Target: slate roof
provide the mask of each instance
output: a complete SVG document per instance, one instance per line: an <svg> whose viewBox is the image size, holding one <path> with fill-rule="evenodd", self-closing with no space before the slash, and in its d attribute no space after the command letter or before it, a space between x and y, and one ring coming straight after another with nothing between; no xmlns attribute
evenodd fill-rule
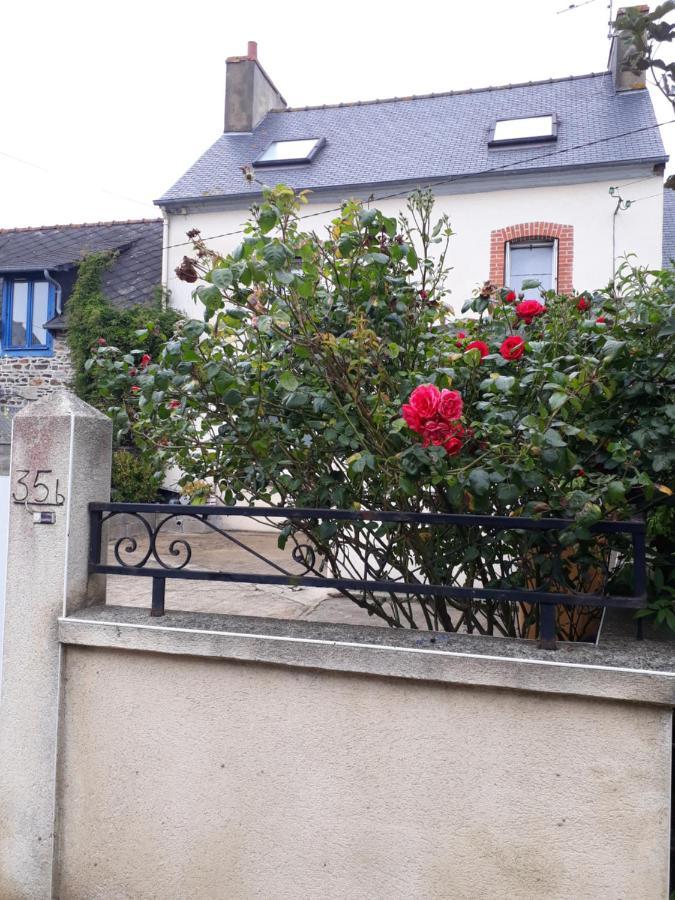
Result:
<svg viewBox="0 0 675 900"><path fill-rule="evenodd" d="M326 144L312 163L259 170L261 181L283 182L293 187L315 189L423 181L482 173L486 170L523 171L574 167L640 160L666 161L666 156L657 127L621 138L617 135L656 124L653 109L647 90L616 93L610 72L530 83L418 97L329 106L270 111L252 134L225 134L156 202L160 204L217 197L249 197L259 189L245 184L239 167L250 165L272 140L326 137ZM559 121L557 142L505 148L488 148L488 131L496 119L556 113ZM576 149L570 148L591 142L596 143Z"/></svg>
<svg viewBox="0 0 675 900"><path fill-rule="evenodd" d="M73 268L88 255L96 252L118 250L119 255L104 275L102 285L104 295L115 305L126 306L154 301L156 288L161 285L163 228L161 219L144 219L118 222L107 222L91 224L76 224L0 230L0 277L3 273L41 271L46 268L53 274Z"/></svg>
<svg viewBox="0 0 675 900"><path fill-rule="evenodd" d="M662 262L663 268L675 266L675 190L667 189L664 192L663 236L663 241Z"/></svg>

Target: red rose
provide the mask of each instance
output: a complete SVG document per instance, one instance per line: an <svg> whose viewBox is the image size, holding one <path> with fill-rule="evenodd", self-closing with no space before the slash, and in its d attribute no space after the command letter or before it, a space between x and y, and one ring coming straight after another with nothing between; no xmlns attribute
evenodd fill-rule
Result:
<svg viewBox="0 0 675 900"><path fill-rule="evenodd" d="M405 404L402 408L402 416L409 428L414 431L420 433L423 426L423 421L416 409L411 404Z"/></svg>
<svg viewBox="0 0 675 900"><path fill-rule="evenodd" d="M604 324L606 323L606 319L604 316L600 316L596 318L596 324Z"/></svg>
<svg viewBox="0 0 675 900"><path fill-rule="evenodd" d="M584 477L585 475L585 471L583 468L579 467L577 473L578 476L580 477Z"/></svg>
<svg viewBox="0 0 675 900"><path fill-rule="evenodd" d="M437 446L443 446L448 455L455 455L460 452L463 445L461 438L464 434L464 428L459 422L434 422L428 424L425 428L423 434L424 439L423 444L426 448L430 445Z"/></svg>
<svg viewBox="0 0 675 900"><path fill-rule="evenodd" d="M168 404L169 409L177 409L180 405L180 401L176 399L172 399Z"/></svg>
<svg viewBox="0 0 675 900"><path fill-rule="evenodd" d="M99 346L105 346L107 343L105 339L103 337L99 337L96 342Z"/></svg>
<svg viewBox="0 0 675 900"><path fill-rule="evenodd" d="M523 355L525 346L525 341L523 337L515 335L505 338L502 344L499 351L503 358L510 361L518 359Z"/></svg>
<svg viewBox="0 0 675 900"><path fill-rule="evenodd" d="M440 395L440 399L438 407L438 413L446 422L451 421L455 421L461 417L463 410L463 401L459 392L453 390L443 389Z"/></svg>
<svg viewBox="0 0 675 900"><path fill-rule="evenodd" d="M527 324L531 324L534 318L545 313L547 308L538 301L536 300L525 300L517 304L516 309L516 315Z"/></svg>
<svg viewBox="0 0 675 900"><path fill-rule="evenodd" d="M459 331L456 335L456 346L461 347L466 339L467 335L464 331Z"/></svg>
<svg viewBox="0 0 675 900"><path fill-rule="evenodd" d="M421 290L418 292L420 299L424 301L428 299L428 294L425 290Z"/></svg>
<svg viewBox="0 0 675 900"><path fill-rule="evenodd" d="M456 455L462 450L463 444L459 437L453 436L448 439L443 445L448 455L452 456Z"/></svg>
<svg viewBox="0 0 675 900"><path fill-rule="evenodd" d="M430 445L441 446L452 434L452 427L450 423L442 421L432 421L425 424L422 432L423 440L423 445L426 447Z"/></svg>
<svg viewBox="0 0 675 900"><path fill-rule="evenodd" d="M488 345L482 341L476 340L470 343L464 348L466 353L471 350L476 349L480 352L481 359L488 355L490 351Z"/></svg>
<svg viewBox="0 0 675 900"><path fill-rule="evenodd" d="M432 384L425 384L417 387L411 394L409 399L409 403L422 420L427 420L432 418L438 409L441 396L439 388Z"/></svg>
<svg viewBox="0 0 675 900"><path fill-rule="evenodd" d="M138 370L134 367L133 367L129 370L128 374L131 376L134 376L138 374Z"/></svg>
<svg viewBox="0 0 675 900"><path fill-rule="evenodd" d="M137 385L132 385L130 389L132 393L137 393L142 389Z"/></svg>
<svg viewBox="0 0 675 900"><path fill-rule="evenodd" d="M141 367L145 368L149 365L152 359L151 355L150 355L146 353L141 357L140 363Z"/></svg>
<svg viewBox="0 0 675 900"><path fill-rule="evenodd" d="M582 312L590 309L591 304L588 298L582 295L578 300L576 306L577 310L582 311Z"/></svg>
<svg viewBox="0 0 675 900"><path fill-rule="evenodd" d="M517 299L516 294L514 291L509 291L504 297L504 302L510 303L514 303Z"/></svg>

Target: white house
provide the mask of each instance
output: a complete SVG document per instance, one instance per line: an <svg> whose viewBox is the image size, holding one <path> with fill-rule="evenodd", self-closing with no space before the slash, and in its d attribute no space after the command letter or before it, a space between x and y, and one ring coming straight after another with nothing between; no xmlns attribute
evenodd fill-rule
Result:
<svg viewBox="0 0 675 900"><path fill-rule="evenodd" d="M311 190L308 227L320 231L341 201L353 197L368 198L390 215L402 207L406 194L419 186L433 186L438 210L448 213L455 233L450 249L452 303L458 309L477 284L487 279L517 289L524 278L533 276L562 292L605 286L622 256L632 252L643 265L661 265L663 214L662 183L666 156L645 81L621 70L622 42L615 37L608 72L498 87L319 107L289 108L258 60L256 44L250 42L247 56L227 59L224 133L157 202L165 216L164 281L176 306L194 313L191 286L175 278L174 270L191 247L185 232L197 227L213 248L227 253L237 245L249 205L259 197L259 185L246 183L241 167L252 167L260 181Z"/></svg>

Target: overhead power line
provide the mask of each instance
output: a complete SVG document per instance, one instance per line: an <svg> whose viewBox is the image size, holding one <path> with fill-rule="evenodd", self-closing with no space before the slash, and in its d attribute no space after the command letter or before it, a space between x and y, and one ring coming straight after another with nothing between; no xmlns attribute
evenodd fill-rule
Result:
<svg viewBox="0 0 675 900"><path fill-rule="evenodd" d="M154 204L148 201L141 201L105 187L85 176L83 180L87 181L101 192L145 207L154 207ZM10 159L21 164L41 171L50 175L59 176L58 172L42 165L22 158L18 156L0 150L0 156ZM61 175L68 178L72 175L65 170L61 170Z"/></svg>

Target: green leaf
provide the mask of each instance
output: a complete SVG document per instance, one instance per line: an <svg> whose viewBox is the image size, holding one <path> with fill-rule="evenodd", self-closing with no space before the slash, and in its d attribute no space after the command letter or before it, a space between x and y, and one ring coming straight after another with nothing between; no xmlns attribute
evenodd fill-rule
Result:
<svg viewBox="0 0 675 900"><path fill-rule="evenodd" d="M541 287L541 281L537 279L525 279L522 283L521 287L521 291L524 291Z"/></svg>
<svg viewBox="0 0 675 900"><path fill-rule="evenodd" d="M596 504L590 502L585 504L577 518L577 521L582 525L587 527L595 523L600 520L602 516L602 512L599 506Z"/></svg>
<svg viewBox="0 0 675 900"><path fill-rule="evenodd" d="M366 468L375 469L375 460L373 455L367 451L362 453L357 453L350 457L347 461L351 471L358 473L362 473Z"/></svg>
<svg viewBox="0 0 675 900"><path fill-rule="evenodd" d="M418 257L413 247L410 247L407 254L407 262L409 267L413 269L417 267L418 263Z"/></svg>
<svg viewBox="0 0 675 900"><path fill-rule="evenodd" d="M289 285L293 283L295 279L294 273L284 270L277 270L274 274L275 279L280 283L285 285Z"/></svg>
<svg viewBox="0 0 675 900"><path fill-rule="evenodd" d="M285 249L278 241L273 241L266 245L263 250L263 256L266 262L274 269L280 269L285 263L287 256Z"/></svg>
<svg viewBox="0 0 675 900"><path fill-rule="evenodd" d="M374 252L366 254L362 257L362 261L364 265L376 264L385 265L389 265L389 257L382 253Z"/></svg>
<svg viewBox="0 0 675 900"><path fill-rule="evenodd" d="M406 496L414 496L418 493L418 489L416 483L411 479L404 475L405 476L401 476L399 481L401 488Z"/></svg>
<svg viewBox="0 0 675 900"><path fill-rule="evenodd" d="M606 496L609 502L613 505L618 505L624 502L626 493L625 487L622 481L615 480L609 483L606 490Z"/></svg>
<svg viewBox="0 0 675 900"><path fill-rule="evenodd" d="M300 383L296 377L291 372L284 372L279 379L279 383L282 388L289 393L296 391Z"/></svg>
<svg viewBox="0 0 675 900"><path fill-rule="evenodd" d="M490 480L488 472L485 469L479 468L472 471L469 476L469 482L475 493L479 496L486 494L490 486Z"/></svg>
<svg viewBox="0 0 675 900"><path fill-rule="evenodd" d="M276 210L270 206L264 206L258 219L260 230L263 234L267 234L277 223L278 217Z"/></svg>
<svg viewBox="0 0 675 900"><path fill-rule="evenodd" d="M233 283L233 274L230 268L215 268L211 274L211 282L217 287L222 290L231 287Z"/></svg>
<svg viewBox="0 0 675 900"><path fill-rule="evenodd" d="M550 446L555 447L566 447L567 445L558 432L550 428L544 434L544 439Z"/></svg>
<svg viewBox="0 0 675 900"><path fill-rule="evenodd" d="M497 493L499 500L504 503L513 503L520 497L520 491L515 485L507 483L502 483L498 488Z"/></svg>
<svg viewBox="0 0 675 900"><path fill-rule="evenodd" d="M285 406L290 409L298 409L307 405L309 401L309 395L304 391L300 390L288 394L284 402Z"/></svg>
<svg viewBox="0 0 675 900"><path fill-rule="evenodd" d="M235 406L240 404L242 399L241 393L236 389L232 388L225 392L222 397L222 402L227 406Z"/></svg>
<svg viewBox="0 0 675 900"><path fill-rule="evenodd" d="M377 215L377 210L375 209L362 208L359 212L358 217L360 224L367 227L371 225L375 222Z"/></svg>
<svg viewBox="0 0 675 900"><path fill-rule="evenodd" d="M550 396L548 403L550 408L554 411L562 407L567 401L569 399L567 394L556 392Z"/></svg>
<svg viewBox="0 0 675 900"><path fill-rule="evenodd" d="M603 350L605 359L608 361L612 360L625 345L625 341L622 341L609 338L605 341Z"/></svg>
<svg viewBox="0 0 675 900"><path fill-rule="evenodd" d="M497 390L504 393L509 392L514 385L516 380L514 376L505 376L501 375L494 379L494 385Z"/></svg>

